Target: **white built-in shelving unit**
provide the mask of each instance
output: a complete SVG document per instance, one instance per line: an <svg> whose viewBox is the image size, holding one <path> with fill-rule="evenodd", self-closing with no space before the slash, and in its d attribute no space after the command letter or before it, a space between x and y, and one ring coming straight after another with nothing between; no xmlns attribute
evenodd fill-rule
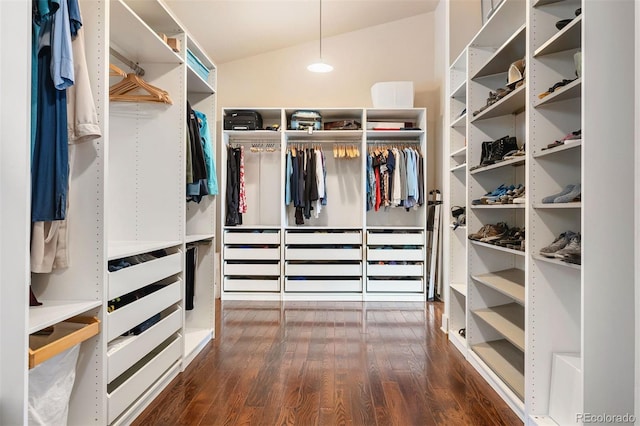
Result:
<svg viewBox="0 0 640 426"><path fill-rule="evenodd" d="M539 425L575 423L577 413L631 414L633 410L634 333L632 327L601 327L604 317L633 324L634 241L632 234L618 235L602 224L611 223L612 214L601 194L623 198L615 222L633 223L633 196L625 197L616 191L618 181L633 181L634 92L617 86L613 93L607 90L610 74L621 67L626 70L618 80L633 82L633 59L616 57L609 46L615 41L631 52L634 38L632 1L622 1L614 9L598 2L571 0L504 0L458 58L451 62L447 87L450 98L448 116L449 130L445 159L450 161L444 180L448 183L446 206L461 205L456 190L464 173L467 204L502 184L525 184L527 203L515 205L477 205L467 209L467 229L471 234L486 224L502 222L525 229L527 237L524 251L468 240L462 257L455 252L455 233L467 234L466 230L449 228L445 236L445 283L448 287L443 326L453 343L526 424ZM519 147L526 143L526 156L459 173L462 156L459 143L462 128L466 130L467 146L465 163L472 167L480 162L482 143L508 135L517 137ZM581 233L582 263L575 264L539 255L541 249L567 230ZM482 111L490 91L506 86L509 64L525 57L525 84ZM562 190L567 184L582 184L581 201L546 204L541 199ZM456 112L460 107L454 99L462 93L456 73L460 68L465 76L467 119L463 122ZM546 146L579 129L583 137L550 149ZM543 98L538 96L563 79L576 79ZM578 77L575 53L582 52L582 74ZM577 394L573 407L563 397L569 392ZM562 30L555 26L557 21L573 18ZM604 247L616 247L614 256L604 255ZM464 269L465 275L459 283L452 275ZM462 325L466 323L466 341L457 332ZM614 150L605 140L617 140ZM607 297L601 297L605 282ZM571 381L571 388L561 388Z"/></svg>
<svg viewBox="0 0 640 426"><path fill-rule="evenodd" d="M398 109L318 108L324 122L338 120L356 120L362 127L357 130L317 130L312 132L289 129L288 124L293 111L309 108L256 108L263 120L263 127L279 124L281 130L223 131L224 148L221 164L225 168L229 149L243 147L248 212L242 215L242 224L223 226L222 299L321 300L426 300L426 198L423 206L408 211L403 208L382 208L378 211L366 209L366 153L369 148L388 146L414 146L423 153L422 164L426 167L426 110L421 108ZM320 146L325 154L327 197L328 201L316 219L315 214L303 224L296 224L294 206L284 204L286 152L293 147L302 148ZM366 130L366 121L410 122L420 130ZM356 147L361 155L356 158L334 158L333 148L346 145ZM228 178L226 170L221 171L223 189ZM227 210L226 200L222 198L223 212ZM230 108L225 110L252 109L248 108Z"/></svg>
<svg viewBox="0 0 640 426"><path fill-rule="evenodd" d="M129 424L214 336L214 253L210 242L215 238L215 197L206 197L197 205L186 204L186 102L207 115L211 141L215 142L216 80L215 66L163 1L80 0L89 75L102 137L70 147L73 152L70 186L69 233L70 266L47 274L30 274L28 246L29 149L11 159L15 167L2 167L12 175L3 175L2 197L13 197L4 185L9 180L25 184L14 208L2 213L15 221L13 230L3 229L3 243L11 236L15 248L10 270L3 250L2 327L11 319L12 329L2 328L2 340L15 342L2 348L3 368L0 377L3 405L0 424L26 424L29 377L27 349L30 335L78 316L98 318L100 333L81 342L73 391L69 403L68 424ZM133 72L122 56L144 70L143 80L168 92L173 103L109 102L109 87L123 77L109 75L110 62L127 72ZM194 309L185 309L185 253L187 244L199 244ZM1 29L30 28L31 7L20 7L21 1L0 4ZM11 88L24 93L13 99L29 99L29 70L18 79L5 72L5 53L12 47L3 45L1 82L12 81ZM187 47L210 72L203 78L187 64ZM109 264L133 256L147 256L145 261L117 270L109 270ZM10 133L8 123L2 122L3 130L28 147L28 123L20 133ZM151 288L127 304L113 310L114 300ZM122 335L150 318L159 320L137 335ZM179 39L182 49L173 51L159 33ZM29 56L30 38L27 34L15 46ZM28 307L29 283L42 306ZM29 122L28 107L12 120ZM8 144L2 143L2 161L9 161ZM21 295L9 299L8 292ZM3 93L10 87L2 83ZM28 64L26 57L18 62Z"/></svg>

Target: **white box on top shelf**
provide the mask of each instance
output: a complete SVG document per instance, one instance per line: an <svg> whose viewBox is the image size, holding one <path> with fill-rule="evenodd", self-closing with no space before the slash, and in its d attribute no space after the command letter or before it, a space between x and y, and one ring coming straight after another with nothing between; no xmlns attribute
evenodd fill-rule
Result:
<svg viewBox="0 0 640 426"><path fill-rule="evenodd" d="M379 82L374 84L371 88L372 103L374 108L414 108L414 87L412 81L391 81L389 82Z"/></svg>

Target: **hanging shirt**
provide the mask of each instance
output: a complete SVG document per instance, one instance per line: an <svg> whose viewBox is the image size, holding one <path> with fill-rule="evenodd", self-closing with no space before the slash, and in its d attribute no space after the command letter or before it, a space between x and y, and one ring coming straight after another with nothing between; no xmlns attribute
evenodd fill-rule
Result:
<svg viewBox="0 0 640 426"><path fill-rule="evenodd" d="M215 162L215 158L213 150L209 128L206 115L199 111L194 111L199 127L199 130L203 151L207 175L207 180L206 178L208 193L210 195L217 195L219 191L218 186Z"/></svg>
<svg viewBox="0 0 640 426"><path fill-rule="evenodd" d="M316 149L313 154L315 155L315 175L317 190L318 197L316 201L315 212L315 218L318 218L320 212L322 208L322 201L325 195L325 187L322 156L322 150Z"/></svg>
<svg viewBox="0 0 640 426"><path fill-rule="evenodd" d="M291 152L287 150L286 157L285 183L285 205L290 205L292 201L291 187L293 171L292 156Z"/></svg>
<svg viewBox="0 0 640 426"><path fill-rule="evenodd" d="M68 5L68 0L60 0L60 6L53 16L51 42L51 58L50 67L51 75L55 88L59 90L64 90L74 84L74 65L72 49L71 30Z"/></svg>
<svg viewBox="0 0 640 426"><path fill-rule="evenodd" d="M402 158L397 148L393 148L393 150L395 161L395 165L393 173L392 196L392 200L391 202L392 206L399 206L401 202L401 191L400 168L403 167Z"/></svg>
<svg viewBox="0 0 640 426"><path fill-rule="evenodd" d="M239 174L239 201L238 210L240 214L247 213L247 204L246 189L245 178L244 155L244 147L240 145Z"/></svg>

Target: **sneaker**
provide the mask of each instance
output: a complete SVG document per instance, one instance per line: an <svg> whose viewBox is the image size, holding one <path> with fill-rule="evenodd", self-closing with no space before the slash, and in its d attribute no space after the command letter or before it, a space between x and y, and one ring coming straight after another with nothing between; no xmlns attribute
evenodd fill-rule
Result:
<svg viewBox="0 0 640 426"><path fill-rule="evenodd" d="M572 253L564 256L561 260L568 263L574 264L581 265L581 254Z"/></svg>
<svg viewBox="0 0 640 426"><path fill-rule="evenodd" d="M574 186L572 190L568 193L558 197L554 199L553 203L567 203L579 200L581 199L581 184L579 183Z"/></svg>
<svg viewBox="0 0 640 426"><path fill-rule="evenodd" d="M576 232L570 239L568 243L565 247L559 250L554 253L554 257L562 259L569 255L573 256L574 255L581 255L581 234Z"/></svg>
<svg viewBox="0 0 640 426"><path fill-rule="evenodd" d="M500 222L498 223L489 225L488 229L485 233L484 237L480 239L481 242L490 243L498 239L506 233L509 229L505 222Z"/></svg>
<svg viewBox="0 0 640 426"><path fill-rule="evenodd" d="M540 250L540 254L543 256L552 258L555 257L555 253L564 248L569 244L571 238L576 234L571 231L566 231L561 234L549 245L545 247Z"/></svg>
<svg viewBox="0 0 640 426"><path fill-rule="evenodd" d="M487 224L483 226L475 233L473 233L468 235L468 239L475 240L479 240L484 237L488 230L491 225Z"/></svg>
<svg viewBox="0 0 640 426"><path fill-rule="evenodd" d="M575 185L571 184L569 184L565 186L565 187L561 192L545 197L542 199L542 203L554 203L555 199L570 193L574 188Z"/></svg>

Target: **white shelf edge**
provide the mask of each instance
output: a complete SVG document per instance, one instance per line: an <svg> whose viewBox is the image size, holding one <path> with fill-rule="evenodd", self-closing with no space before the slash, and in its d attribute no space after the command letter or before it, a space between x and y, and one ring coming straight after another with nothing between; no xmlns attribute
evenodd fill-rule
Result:
<svg viewBox="0 0 640 426"><path fill-rule="evenodd" d="M467 285L462 283L456 283L458 284L451 283L450 286L451 289L462 295L466 297L467 295Z"/></svg>
<svg viewBox="0 0 640 426"><path fill-rule="evenodd" d="M534 106L535 108L542 107L549 104L556 102L565 101L565 100L578 98L581 96L581 93L575 93L581 86L582 82L582 78L577 78L577 79L568 84L557 89L552 93L539 100Z"/></svg>
<svg viewBox="0 0 640 426"><path fill-rule="evenodd" d="M215 94L215 89L205 80L189 65L187 65L188 74L187 83L187 92L192 93L200 93Z"/></svg>
<svg viewBox="0 0 640 426"><path fill-rule="evenodd" d="M524 307L516 303L510 303L508 304L481 309L471 310L473 314L479 317L518 349L523 352L525 351L525 320Z"/></svg>
<svg viewBox="0 0 640 426"><path fill-rule="evenodd" d="M467 165L468 164L464 163L450 169L450 172L454 172L464 170L466 170Z"/></svg>
<svg viewBox="0 0 640 426"><path fill-rule="evenodd" d="M486 342L470 346L472 350L481 361L485 364L519 397L522 402L524 398L524 374L515 363L520 364L520 352L510 343L505 340L495 340L497 341ZM522 362L524 365L524 358Z"/></svg>
<svg viewBox="0 0 640 426"><path fill-rule="evenodd" d="M182 241L177 240L157 241L123 241L117 240L115 241L109 241L108 246L108 260L112 260L153 251L181 245Z"/></svg>
<svg viewBox="0 0 640 426"><path fill-rule="evenodd" d="M581 265L566 262L556 258L548 258L539 254L533 254L532 258L543 262L560 266L576 270L581 270Z"/></svg>
<svg viewBox="0 0 640 426"><path fill-rule="evenodd" d="M497 163L472 170L469 174L475 174L508 166L521 166L525 164L525 156L521 156L523 157L518 157L503 161Z"/></svg>
<svg viewBox="0 0 640 426"><path fill-rule="evenodd" d="M467 148L466 146L463 147L455 151L451 152L450 157L454 157L459 156L463 154L466 154Z"/></svg>
<svg viewBox="0 0 640 426"><path fill-rule="evenodd" d="M460 229L466 229L466 225L459 225L454 231ZM453 224L449 224L449 227L453 230Z"/></svg>
<svg viewBox="0 0 640 426"><path fill-rule="evenodd" d="M538 203L533 205L535 209L582 209L582 202L570 202L568 203Z"/></svg>
<svg viewBox="0 0 640 426"><path fill-rule="evenodd" d="M466 80L465 80L455 88L452 92L450 96L452 98L456 98L461 97L462 93L464 93L466 98L466 90L464 90L466 86Z"/></svg>
<svg viewBox="0 0 640 426"><path fill-rule="evenodd" d="M490 244L478 241L473 240L469 240L473 245L477 245L477 246L489 248L498 251L500 251L520 256L525 256L525 252L523 251L516 250Z"/></svg>
<svg viewBox="0 0 640 426"><path fill-rule="evenodd" d="M497 57L518 38L522 33L526 31L526 22L514 32L491 56L478 70L470 79L475 79L485 77L493 74L481 74L495 59ZM508 67L505 70L506 73L508 71Z"/></svg>
<svg viewBox="0 0 640 426"><path fill-rule="evenodd" d="M577 25L581 25L582 19L582 15L578 15L580 16L575 17L571 22L559 31L542 45L534 52L533 57L538 57L547 54L546 51L552 49L557 42L563 38ZM555 51L551 51L550 53L555 53Z"/></svg>
<svg viewBox="0 0 640 426"><path fill-rule="evenodd" d="M471 117L471 122L474 123L483 120L508 115L517 114L524 111L526 107L526 83L508 94L497 102L493 104L475 116Z"/></svg>
<svg viewBox="0 0 640 426"><path fill-rule="evenodd" d="M280 230L281 227L278 225L246 225L228 226L224 225L222 229L226 231L231 230L263 230L261 229L268 230Z"/></svg>
<svg viewBox="0 0 640 426"><path fill-rule="evenodd" d="M533 155L534 158L544 157L555 154L561 152L573 149L582 147L582 141L580 138L579 140L565 141L564 144L553 148L542 151L536 152Z"/></svg>
<svg viewBox="0 0 640 426"><path fill-rule="evenodd" d="M513 203L511 204L501 204L479 205L472 205L471 208L474 209L524 209L526 205L525 203Z"/></svg>
<svg viewBox="0 0 640 426"><path fill-rule="evenodd" d="M523 270L515 268L508 269L484 274L470 276L472 279L504 295L509 297L519 304L524 305L525 301L525 275Z"/></svg>
<svg viewBox="0 0 640 426"><path fill-rule="evenodd" d="M87 311L102 306L102 301L96 301L60 300L56 300L38 299L43 305L39 306L29 307L29 321L27 333L31 334L50 326L86 312Z"/></svg>
<svg viewBox="0 0 640 426"><path fill-rule="evenodd" d="M215 238L215 234L213 233L209 233L211 234L200 234L188 235L184 238L186 243L190 243L198 241L211 240Z"/></svg>
<svg viewBox="0 0 640 426"><path fill-rule="evenodd" d="M466 120L467 114L465 111L465 113L454 120L451 124L451 128L461 128L465 126L466 124Z"/></svg>

